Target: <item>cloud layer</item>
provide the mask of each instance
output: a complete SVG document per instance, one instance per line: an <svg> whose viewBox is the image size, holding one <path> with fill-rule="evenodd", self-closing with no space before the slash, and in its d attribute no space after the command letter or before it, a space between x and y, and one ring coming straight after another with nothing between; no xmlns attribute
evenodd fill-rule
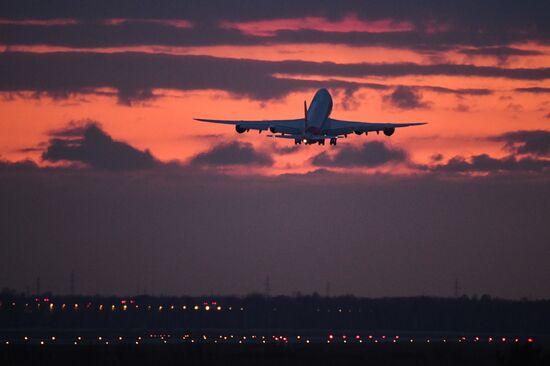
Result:
<svg viewBox="0 0 550 366"><path fill-rule="evenodd" d="M160 164L147 150L143 151L137 149L121 141L114 140L108 135L95 122L89 122L79 126L70 126L69 128L52 132L54 136L49 142L46 151L42 154L42 158L46 161L55 162L77 162L86 164L94 168L115 171L129 170L151 168Z"/></svg>

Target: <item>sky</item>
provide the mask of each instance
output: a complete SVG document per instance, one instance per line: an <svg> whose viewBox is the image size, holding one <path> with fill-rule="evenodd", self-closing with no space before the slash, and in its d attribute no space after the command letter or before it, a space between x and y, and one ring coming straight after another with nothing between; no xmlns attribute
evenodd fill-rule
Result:
<svg viewBox="0 0 550 366"><path fill-rule="evenodd" d="M333 295L381 296L452 295L455 278L466 295L487 294L507 298L550 298L550 55L550 5L542 1L228 1L95 1L83 5L67 0L48 1L21 0L0 2L0 246L0 286L32 291L39 276L44 291L69 292L71 271L75 272L77 292L89 294L243 294L263 291L267 275L274 294L324 292L328 281ZM193 117L243 120L302 118L304 100L309 102L320 87L326 87L334 97L333 119L379 122L426 121L428 125L398 129L394 135L350 135L335 146L305 146L255 133L237 134L231 126L197 123Z"/></svg>

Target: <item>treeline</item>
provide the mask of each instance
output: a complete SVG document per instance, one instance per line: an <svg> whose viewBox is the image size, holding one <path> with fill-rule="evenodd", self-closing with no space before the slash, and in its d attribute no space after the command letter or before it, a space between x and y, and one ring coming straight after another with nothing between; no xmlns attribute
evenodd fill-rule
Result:
<svg viewBox="0 0 550 366"><path fill-rule="evenodd" d="M134 297L74 296L53 296L46 294L30 297L4 290L0 295L0 328L7 329L42 328L69 329L118 329L228 329L243 330L252 329L275 330L394 330L424 332L472 332L487 333L492 332L522 334L550 334L550 300L513 300L494 299L485 295L479 298L461 297L457 298L415 297L391 298L360 298L352 296L324 297L317 295L280 296L270 297L255 294L244 297L226 296L192 297L163 297L141 296Z"/></svg>

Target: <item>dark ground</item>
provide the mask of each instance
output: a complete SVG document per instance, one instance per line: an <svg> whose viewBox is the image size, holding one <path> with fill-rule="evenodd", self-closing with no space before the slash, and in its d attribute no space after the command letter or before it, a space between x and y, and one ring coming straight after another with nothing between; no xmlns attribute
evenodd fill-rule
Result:
<svg viewBox="0 0 550 366"><path fill-rule="evenodd" d="M527 365L550 365L549 352L539 345L529 344L495 345L485 344L406 344L388 344L289 344L283 345L275 344L259 345L218 344L116 345L0 345L0 364L5 366L18 365L191 365Z"/></svg>

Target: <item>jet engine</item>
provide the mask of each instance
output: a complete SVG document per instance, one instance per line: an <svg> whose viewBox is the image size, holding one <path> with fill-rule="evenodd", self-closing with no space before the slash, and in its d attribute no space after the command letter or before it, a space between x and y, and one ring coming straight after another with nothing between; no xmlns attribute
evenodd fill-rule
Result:
<svg viewBox="0 0 550 366"><path fill-rule="evenodd" d="M353 132L357 135L359 135L363 134L363 131L355 131Z"/></svg>
<svg viewBox="0 0 550 366"><path fill-rule="evenodd" d="M277 132L276 128L272 127L269 128L269 129L271 133L276 133Z"/></svg>
<svg viewBox="0 0 550 366"><path fill-rule="evenodd" d="M235 128L236 132L240 134L241 134L247 131L247 129L238 125L236 125Z"/></svg>
<svg viewBox="0 0 550 366"><path fill-rule="evenodd" d="M390 136L394 134L395 130L395 128L385 128L384 130L383 128L383 132L386 136Z"/></svg>

